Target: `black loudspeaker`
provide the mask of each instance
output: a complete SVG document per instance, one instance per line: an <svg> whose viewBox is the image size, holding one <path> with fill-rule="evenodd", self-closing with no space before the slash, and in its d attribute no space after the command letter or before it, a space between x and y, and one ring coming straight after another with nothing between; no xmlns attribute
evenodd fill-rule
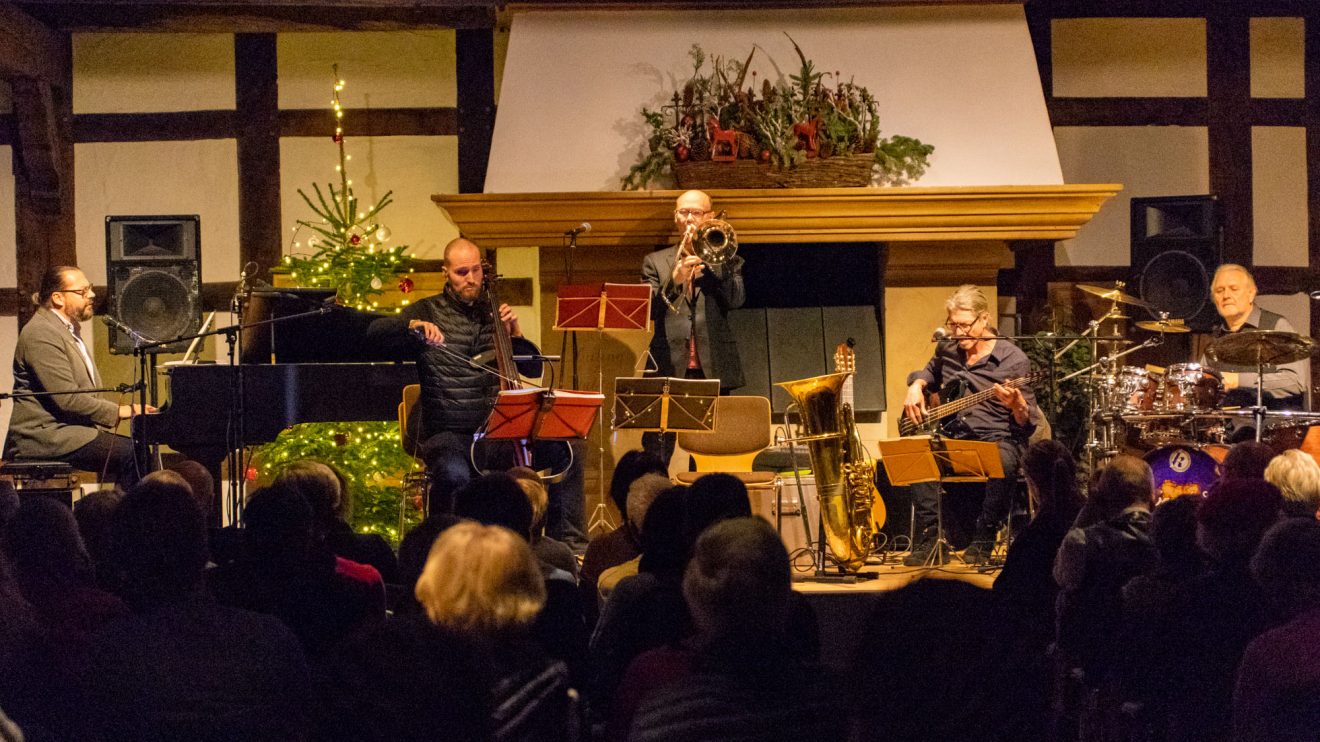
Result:
<svg viewBox="0 0 1320 742"><path fill-rule="evenodd" d="M1216 198L1208 195L1170 197L1131 198L1131 223L1130 262L1132 274L1128 289L1173 318L1183 319L1195 331L1207 333L1219 318L1210 296L1213 272L1221 262L1221 228L1219 223ZM1151 317L1155 317L1154 311L1147 310Z"/></svg>
<svg viewBox="0 0 1320 742"><path fill-rule="evenodd" d="M200 216L107 216L106 222L107 279L110 297L108 311L115 319L150 340L165 340L198 332L201 324ZM133 353L134 342L126 333L110 328L109 341L111 353ZM157 349L152 352L183 352L190 343L183 341Z"/></svg>

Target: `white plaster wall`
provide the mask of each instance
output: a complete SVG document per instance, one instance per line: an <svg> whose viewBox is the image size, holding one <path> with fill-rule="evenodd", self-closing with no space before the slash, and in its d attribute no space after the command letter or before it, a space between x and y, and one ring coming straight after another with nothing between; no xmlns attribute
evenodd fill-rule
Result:
<svg viewBox="0 0 1320 742"><path fill-rule="evenodd" d="M112 113L208 110L229 110L235 107L233 34L123 33L75 33L73 37L73 113Z"/></svg>
<svg viewBox="0 0 1320 742"><path fill-rule="evenodd" d="M279 34L277 38L279 86L279 105L283 108L329 108L334 80L332 66L338 62L340 77L347 82L340 99L346 108L441 107L456 105L455 56L455 38L453 30L421 30L417 31L298 33Z"/></svg>
<svg viewBox="0 0 1320 742"><path fill-rule="evenodd" d="M1127 96L1205 97L1207 91L1206 28L1204 19L1113 19L1079 18L1053 20L1052 25L1052 74L1054 95L1064 97Z"/></svg>
<svg viewBox="0 0 1320 742"><path fill-rule="evenodd" d="M435 193L458 193L457 137L352 137L350 131L346 141L347 151L352 157L347 169L360 204L373 204L388 192L393 190L393 202L381 212L380 223L389 227L394 244L408 244L416 257L439 259L447 242L458 235L458 230L430 198ZM337 146L327 137L313 138L282 138L281 143L281 220L286 252L290 252L293 229L298 219L315 219L314 215L297 192L300 188L314 198L312 184L319 184L324 194L329 183L339 184L339 175L334 168L338 161ZM299 239L308 237L305 229Z"/></svg>
<svg viewBox="0 0 1320 742"><path fill-rule="evenodd" d="M0 146L0 287L8 288L17 285L16 257L15 182L13 174L13 149L9 146Z"/></svg>
<svg viewBox="0 0 1320 742"><path fill-rule="evenodd" d="M645 142L640 108L660 106L690 74L689 48L699 42L709 55L744 58L755 44L760 48L753 64L762 79L795 72L799 63L784 31L788 31L820 71L837 71L870 89L879 99L883 133L911 135L936 146L930 170L918 185L1056 184L1063 183L1022 6L739 11L525 12L513 18L486 183L487 192L615 190Z"/></svg>
<svg viewBox="0 0 1320 742"><path fill-rule="evenodd" d="M9 391L13 389L13 376L11 360L14 356L18 331L18 316L2 316L0 320L0 355L6 362L0 363L0 390ZM12 402L6 401L0 404L0 442L7 436L8 425L12 412Z"/></svg>
<svg viewBox="0 0 1320 742"><path fill-rule="evenodd" d="M181 142L75 144L76 241L78 262L94 285L106 284L105 217L109 215L154 215L197 214L201 217L201 274L204 283L235 281L239 276L238 195L236 149L235 140L206 140ZM95 323L98 366L107 380L127 381L132 369L128 356L105 356L105 326ZM208 353L214 346L214 338L208 341Z"/></svg>
<svg viewBox="0 0 1320 742"><path fill-rule="evenodd" d="M1255 97L1278 98L1299 98L1305 96L1304 73L1304 18L1271 17L1250 19L1250 58L1251 94Z"/></svg>
<svg viewBox="0 0 1320 742"><path fill-rule="evenodd" d="M1061 265L1128 265L1130 261L1129 203L1133 197L1205 194L1209 192L1208 157L1208 136L1205 127L1058 127L1054 131L1066 183L1122 183L1125 189L1108 201L1074 239L1061 242L1056 247L1056 261Z"/></svg>
<svg viewBox="0 0 1320 742"><path fill-rule="evenodd" d="M1306 133L1303 127L1252 127L1253 228L1254 265L1309 266L1307 198Z"/></svg>

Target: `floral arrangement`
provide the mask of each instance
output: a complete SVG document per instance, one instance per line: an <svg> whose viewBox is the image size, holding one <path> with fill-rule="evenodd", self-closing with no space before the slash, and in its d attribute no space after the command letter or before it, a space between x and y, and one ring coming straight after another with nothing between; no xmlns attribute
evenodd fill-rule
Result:
<svg viewBox="0 0 1320 742"><path fill-rule="evenodd" d="M649 130L645 149L622 182L624 190L642 189L655 180L671 175L681 182L684 168L688 163L752 161L779 173L847 157L862 163L863 184L902 185L918 179L926 170L935 147L905 135L881 136L877 99L866 88L844 79L839 72L821 73L789 36L800 63L797 73L774 82L764 78L757 87L757 73L750 69L757 47L742 61L713 57L707 70L707 56L699 44L691 47L693 74L667 105L654 110L643 107L641 113Z"/></svg>
<svg viewBox="0 0 1320 742"><path fill-rule="evenodd" d="M391 237L390 230L378 221L378 214L392 202L392 191L385 193L375 205L360 211L361 205L353 191L347 168L352 156L345 152L345 138L342 126L343 111L339 96L345 85L334 65L335 84L331 103L335 118L335 132L332 138L338 149L338 163L335 168L340 180L338 187L332 183L323 191L319 184L312 184L314 198L301 188L297 192L317 218L297 221L288 254L276 272L287 272L298 286L336 288L339 303L359 309L379 309L375 299L398 274L412 272L412 258L407 245L386 245ZM412 289L413 281L405 275L399 283L399 289L406 293ZM302 252L304 242L298 238L304 230L311 232L304 243L311 252Z"/></svg>

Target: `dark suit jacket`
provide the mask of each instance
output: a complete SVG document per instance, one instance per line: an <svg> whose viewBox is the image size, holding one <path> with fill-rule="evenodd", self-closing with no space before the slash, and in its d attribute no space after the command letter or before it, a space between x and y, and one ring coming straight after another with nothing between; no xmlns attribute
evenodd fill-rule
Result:
<svg viewBox="0 0 1320 742"><path fill-rule="evenodd" d="M92 394L63 394L47 397L20 397L15 399L4 451L5 458L42 458L67 454L91 442L97 435L97 426L111 429L118 421L118 404ZM42 307L20 331L13 362L14 391L62 391L99 388L99 373L90 375L71 331L52 310Z"/></svg>
<svg viewBox="0 0 1320 742"><path fill-rule="evenodd" d="M728 324L728 312L741 306L745 299L741 257L734 256L719 268L708 270L696 283L697 290L694 302L687 301L682 287L673 284L672 277L677 247L669 247L646 255L643 265L643 278L652 288L652 318L655 331L649 348L662 376L682 376L687 367L687 343L690 332L695 331L698 357L706 378L719 378L723 391L743 387L744 379L735 339Z"/></svg>

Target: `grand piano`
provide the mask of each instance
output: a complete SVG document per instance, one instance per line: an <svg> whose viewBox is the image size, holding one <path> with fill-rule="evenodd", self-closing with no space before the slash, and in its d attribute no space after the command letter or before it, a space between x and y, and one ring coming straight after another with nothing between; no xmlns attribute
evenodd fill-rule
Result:
<svg viewBox="0 0 1320 742"><path fill-rule="evenodd" d="M404 347L383 347L366 341L366 327L379 315L325 303L334 292L320 289L254 290L244 319L246 324L274 317L285 317L328 306L326 313L244 331L240 357L243 390L243 444L252 445L273 441L281 431L298 423L348 421L395 421L403 386L417 382L417 372ZM168 446L218 472L220 463L237 442L236 386L240 369L228 364L200 363L167 367L168 397L157 414L135 418L135 432L143 433L150 444Z"/></svg>

